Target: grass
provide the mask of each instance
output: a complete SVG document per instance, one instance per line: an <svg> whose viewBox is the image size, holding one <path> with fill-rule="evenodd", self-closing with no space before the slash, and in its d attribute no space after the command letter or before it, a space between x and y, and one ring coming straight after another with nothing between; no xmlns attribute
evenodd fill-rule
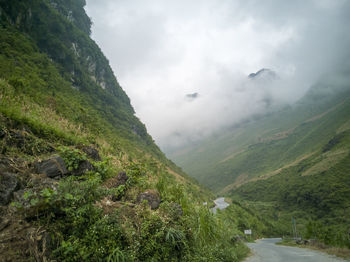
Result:
<svg viewBox="0 0 350 262"><path fill-rule="evenodd" d="M39 228L43 235L33 237L36 251L43 250L42 256L47 256L37 240L50 238L50 258L37 256L35 260L81 261L241 261L249 251L237 236L242 235L242 229L257 223L256 232L262 232L267 226L250 211L236 203L231 203L231 208L215 215L201 203L213 200L213 194L188 176L162 153L147 132L145 127L135 115L129 99L119 85L106 59L98 47L86 33L90 22L83 8L85 1L57 1L55 9L47 0L15 1L0 2L0 135L1 159L10 160L21 185L19 200L1 210L1 215L27 227ZM34 163L58 154L63 158L68 168L75 168L88 159L95 168L76 177L73 173L59 179L51 187L50 180L43 174L35 174ZM162 202L157 210L151 210L146 201L141 203L137 197L146 190L159 193ZM99 151L102 161L95 162L81 151L84 145L92 146ZM32 251L25 240L27 228L21 227L23 236L15 235L24 246L19 249L28 254ZM5 256L18 248L11 241L1 244L1 254ZM120 170L126 172L128 178L125 185L114 186ZM73 22L67 20L67 12L73 10ZM15 257L7 257L14 261L31 260ZM10 225L6 230L9 235L13 235ZM72 51L72 42L76 51ZM106 88L101 88L102 81Z"/></svg>
<svg viewBox="0 0 350 262"><path fill-rule="evenodd" d="M5 116L20 124L28 125L33 131L45 137L49 137L52 139L61 139L69 143L78 143L89 142L89 135L83 131L80 125L75 124L58 114L50 108L41 106L35 103L28 97L24 95L19 96L15 95L15 91L13 87L8 84L6 80L0 79L0 112Z"/></svg>
<svg viewBox="0 0 350 262"><path fill-rule="evenodd" d="M34 139L49 144L57 151L63 145L65 150L80 159L79 147L84 144L90 144L92 140L95 147L99 148L105 167L100 168L106 175L91 173L78 180L72 178L62 179L59 184L60 195L51 190L45 191L45 198L42 199L44 190L31 195L33 202L32 209L43 212L34 223L44 227L54 236L56 248L52 251L53 256L59 259L82 259L82 250L94 260L98 256L113 259L117 257L146 260L151 257L156 258L161 254L167 261L177 257L182 261L201 260L205 258L239 261L246 256L247 248L241 243L231 244L231 238L241 232L236 225L224 215L214 217L207 207L202 206L202 202L211 200L212 194L173 169L165 162L137 148L130 152L125 148L117 147L105 139L96 136L86 128L79 128L78 124L67 119L53 110L36 103L24 94L19 97L13 92L13 87L4 80L0 80L0 126L12 132L16 132L25 129L27 134ZM120 193L126 204L115 204L111 206L105 198L110 190L103 187L103 179L113 178L121 170L126 170L130 178L130 186ZM157 188L163 200L162 210L154 212L138 205L136 200L139 193L150 188ZM5 156L19 156L29 163L36 160L49 157L50 153L35 152L33 156L15 146L10 149ZM171 204L178 202L183 211L183 215L175 220ZM122 223L122 227L112 219L117 212L122 218L117 221ZM108 230L115 230L113 238L105 235ZM77 227L73 230L67 230L72 222ZM106 243L112 244L112 247L98 248ZM162 235L165 228L170 229ZM165 203L169 204L169 210Z"/></svg>
<svg viewBox="0 0 350 262"><path fill-rule="evenodd" d="M298 104L275 113L232 129L223 131L215 137L210 137L198 146L193 146L181 153L175 152L173 159L179 164L191 175L199 180L203 184L208 186L216 192L225 192L253 179L266 178L266 174L272 174L276 171L294 164L305 156L318 151L335 135L348 129L350 108L349 93L346 88L340 89L339 93L319 99L313 98L318 89L323 89L322 85L314 88ZM338 156L331 156L316 168L310 171L312 174L319 169L324 169L330 163L339 160ZM220 174L215 176L212 174Z"/></svg>

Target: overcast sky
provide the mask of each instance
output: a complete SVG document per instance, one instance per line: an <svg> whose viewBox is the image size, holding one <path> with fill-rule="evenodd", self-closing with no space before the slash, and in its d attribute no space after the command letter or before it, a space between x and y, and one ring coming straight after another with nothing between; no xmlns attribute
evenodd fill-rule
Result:
<svg viewBox="0 0 350 262"><path fill-rule="evenodd" d="M255 114L266 112L283 105L293 103L305 93L308 87L321 76L343 65L349 58L350 0L299 0L291 1L267 0L87 0L86 10L93 22L92 37L99 45L109 61L119 82L130 98L137 115L146 126L149 132L161 148L166 149L196 140L211 133ZM274 79L267 77L253 80L246 78L250 73L256 72L262 68L269 68L278 74Z"/></svg>

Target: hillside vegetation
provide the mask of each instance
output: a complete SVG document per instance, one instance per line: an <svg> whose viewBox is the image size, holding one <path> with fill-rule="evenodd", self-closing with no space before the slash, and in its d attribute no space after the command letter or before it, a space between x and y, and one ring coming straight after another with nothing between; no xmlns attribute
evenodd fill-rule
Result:
<svg viewBox="0 0 350 262"><path fill-rule="evenodd" d="M254 120L238 125L207 139L198 145L174 154L170 157L189 174L211 189L224 193L251 180L262 179L277 174L284 168L298 163L311 155L320 151L333 138L343 131L348 128L350 105L350 93L347 81L337 81L331 79L312 87L304 97L297 103L277 112L261 116Z"/></svg>
<svg viewBox="0 0 350 262"><path fill-rule="evenodd" d="M254 224L256 237L269 233L268 223L256 217L253 212L237 203L232 203L229 209L214 215L203 202L212 200L214 196L210 191L202 187L164 156L148 134L145 127L137 118L127 96L119 85L106 59L96 44L89 37L91 22L84 10L85 1L38 0L22 1L18 0L8 1L0 0L0 221L0 261L238 261L245 257L248 251L241 240L242 230Z"/></svg>
<svg viewBox="0 0 350 262"><path fill-rule="evenodd" d="M342 79L341 74L336 77L326 77L319 83L311 87L304 97L294 105L269 115L262 116L255 120L226 131L215 138L210 138L206 142L184 154L180 153L174 159L190 174L209 187L238 201L254 210L274 225L274 230L283 235L295 237L295 233L292 229L292 220L296 220L297 236L309 239L315 239L327 245L335 246L343 248L350 248L349 224L350 206L350 104L350 82L346 77ZM201 158L206 159L207 163L202 162Z"/></svg>
<svg viewBox="0 0 350 262"><path fill-rule="evenodd" d="M318 152L304 159L297 164L283 169L276 175L266 179L248 183L234 190L230 191L231 195L241 200L246 200L249 205L257 208L268 217L277 224L282 225L280 228L286 235L293 235L291 228L291 218L294 217L297 222L298 235L308 239L317 239L328 245L350 248L349 226L350 188L350 176L349 178L350 162L349 146L350 140L350 130L341 132L324 145L321 152Z"/></svg>

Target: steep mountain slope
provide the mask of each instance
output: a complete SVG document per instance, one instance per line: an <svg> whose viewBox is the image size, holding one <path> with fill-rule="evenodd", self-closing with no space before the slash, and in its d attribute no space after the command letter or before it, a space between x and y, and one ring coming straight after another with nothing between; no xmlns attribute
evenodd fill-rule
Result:
<svg viewBox="0 0 350 262"><path fill-rule="evenodd" d="M240 261L247 253L247 249L239 239L244 226L259 219L238 204L231 204L231 210L214 215L202 203L213 198L212 193L200 186L164 156L148 134L144 126L135 116L127 96L117 82L107 60L98 47L89 37L91 23L84 10L85 1L42 0L8 1L0 0L0 261L206 261ZM258 234L269 233L266 225L261 222L256 227ZM231 220L231 214L236 214L242 221Z"/></svg>
<svg viewBox="0 0 350 262"><path fill-rule="evenodd" d="M1 52L2 56L1 67L1 77L8 79L11 85L19 88L21 93L29 94L37 103L46 104L50 101L50 106L72 120L81 122L85 126L103 134L110 130L117 133L121 137L136 141L153 148L154 153L159 153L159 149L155 146L142 123L133 115L134 111L130 104L129 99L119 85L115 78L107 60L96 45L85 32L90 32L90 21L83 8L84 1L28 1L1 1L1 18L2 22L1 33ZM79 110L72 110L75 106L79 104ZM97 118L100 123L96 124Z"/></svg>
<svg viewBox="0 0 350 262"><path fill-rule="evenodd" d="M346 80L328 79L312 87L306 95L297 103L278 112L256 118L225 131L210 138L202 144L175 154L171 157L178 165L182 166L186 172L207 186L217 191L223 190L225 192L250 180L256 180L276 174L285 167L296 164L309 156L318 152L342 129L346 130L349 119L350 101L349 102L350 93Z"/></svg>

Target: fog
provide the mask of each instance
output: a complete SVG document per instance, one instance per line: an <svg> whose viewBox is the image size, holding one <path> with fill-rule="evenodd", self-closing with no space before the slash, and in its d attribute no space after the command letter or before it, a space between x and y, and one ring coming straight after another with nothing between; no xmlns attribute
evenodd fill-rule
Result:
<svg viewBox="0 0 350 262"><path fill-rule="evenodd" d="M193 1L147 0L87 0L86 10L93 22L92 37L99 45L109 60L119 82L130 98L137 115L146 126L148 131L163 150L168 150L188 144L257 114L263 114L295 102L321 77L334 74L349 66L350 40L349 24L350 16L350 1L342 0L299 0L294 1L260 0L197 0ZM263 68L271 69L253 78L248 78L249 74L256 72Z"/></svg>

